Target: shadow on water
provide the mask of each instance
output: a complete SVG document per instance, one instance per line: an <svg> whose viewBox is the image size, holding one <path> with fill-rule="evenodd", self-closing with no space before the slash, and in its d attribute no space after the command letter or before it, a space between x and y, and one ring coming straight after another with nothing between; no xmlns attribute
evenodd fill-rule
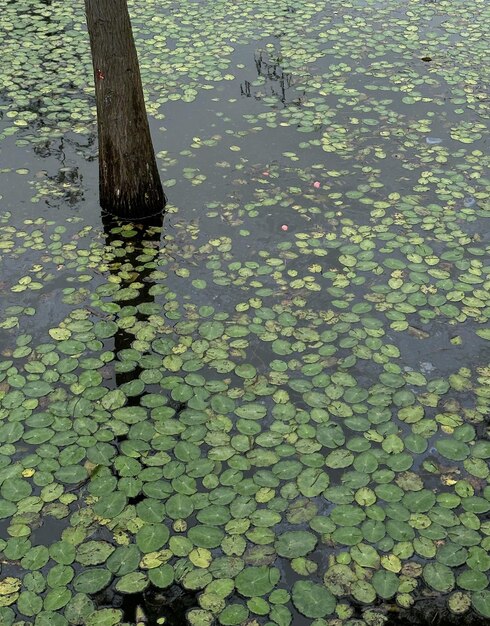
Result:
<svg viewBox="0 0 490 626"><path fill-rule="evenodd" d="M163 214L135 223L120 222L112 216L103 214L102 219L105 235L106 245L114 255L110 268L111 273L120 283L122 289L137 286L137 294L134 298L124 301L124 315L133 314L139 322L147 321L155 299L151 289L156 283L150 278L156 264L151 259L155 260L159 253L163 222ZM163 617L167 626L185 626L188 622L185 616L188 610L198 606L195 592L186 590L175 584L167 589L159 589L151 584L144 592L129 594L120 594L109 588L95 595L93 599L98 607L120 608L123 612L125 623L143 623L149 626L156 626ZM115 384L117 388L137 380L143 370L139 363L121 358L128 351L132 349L135 335L120 326L115 336L114 349L116 356ZM144 389L141 393L128 397L129 406L138 406L147 392ZM130 504L135 504L145 498L141 493L136 493L128 499ZM123 434L116 439L119 446L126 438ZM128 364L128 370L117 368L122 364Z"/></svg>
<svg viewBox="0 0 490 626"><path fill-rule="evenodd" d="M434 599L421 598L409 609L400 609L394 606L394 611L388 614L387 619L382 626L488 626L488 620L482 616L478 616L475 612L470 610L462 615L451 613L446 606Z"/></svg>
<svg viewBox="0 0 490 626"><path fill-rule="evenodd" d="M152 585L143 592L131 594L119 594L108 588L92 598L98 607L120 608L123 612L123 621L131 624L142 623L146 626L156 626L162 623L162 617L166 626L186 626L190 623L186 618L187 611L193 608L198 608L197 592L188 591L177 585L173 585L163 590Z"/></svg>
<svg viewBox="0 0 490 626"><path fill-rule="evenodd" d="M141 311L141 305L154 303L154 297L151 293L151 288L155 283L151 280L150 276L154 268L151 262L142 262L140 258L145 252L147 258L149 251L155 258L159 253L163 222L163 215L158 215L135 224L118 222L113 216L103 214L102 219L107 247L113 251L114 258L110 266L110 272L120 284L123 289L130 288L137 284L137 295L133 298L124 301L125 314L133 313L138 321L145 321L149 316ZM117 361L122 351L131 349L135 336L120 326L115 336L115 352ZM116 370L115 380L117 386L136 380L143 369L135 362L134 367L126 372ZM130 404L136 405L143 394L130 397Z"/></svg>
<svg viewBox="0 0 490 626"><path fill-rule="evenodd" d="M156 285L151 276L157 265L156 261L160 248L163 224L163 215L157 215L137 223L119 222L109 215L102 218L107 247L113 250L114 258L110 266L110 271L123 289L133 288L137 284L137 295L133 298L125 300L122 313L115 316L116 323L122 316L134 315L138 323L151 323L147 320L151 315L161 310L161 305L151 308L155 303L155 297L152 293L152 288ZM135 359L126 357L133 346L136 336L120 325L114 339L114 349L116 357L115 382L116 388L137 380L144 369ZM144 390L128 397L128 406L138 406L148 391ZM166 403L178 412L186 406L168 397ZM139 357L146 356L144 352Z"/></svg>

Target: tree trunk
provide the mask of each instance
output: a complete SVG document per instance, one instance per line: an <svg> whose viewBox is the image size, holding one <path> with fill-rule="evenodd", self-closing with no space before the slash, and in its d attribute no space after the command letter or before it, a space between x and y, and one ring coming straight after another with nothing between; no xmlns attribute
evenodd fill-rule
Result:
<svg viewBox="0 0 490 626"><path fill-rule="evenodd" d="M92 53L98 121L100 206L107 212L125 219L143 218L163 211L166 201L158 171L148 123L137 55L126 0L85 0L86 16Z"/></svg>

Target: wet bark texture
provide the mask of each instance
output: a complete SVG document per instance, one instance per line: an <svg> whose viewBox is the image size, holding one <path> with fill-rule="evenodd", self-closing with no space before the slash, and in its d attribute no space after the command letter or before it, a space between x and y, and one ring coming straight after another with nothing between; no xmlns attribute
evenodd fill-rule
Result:
<svg viewBox="0 0 490 626"><path fill-rule="evenodd" d="M163 210L166 202L158 171L148 123L137 55L126 0L85 0L86 16L92 53L97 109L99 152L99 178L100 204L103 210L128 220L153 215Z"/></svg>

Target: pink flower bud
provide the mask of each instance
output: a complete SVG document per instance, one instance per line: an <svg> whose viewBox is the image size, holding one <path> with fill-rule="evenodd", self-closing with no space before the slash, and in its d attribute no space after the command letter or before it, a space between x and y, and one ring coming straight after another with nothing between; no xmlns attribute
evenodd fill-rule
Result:
<svg viewBox="0 0 490 626"><path fill-rule="evenodd" d="M284 224L281 226L281 230L284 231L288 231L288 225Z"/></svg>

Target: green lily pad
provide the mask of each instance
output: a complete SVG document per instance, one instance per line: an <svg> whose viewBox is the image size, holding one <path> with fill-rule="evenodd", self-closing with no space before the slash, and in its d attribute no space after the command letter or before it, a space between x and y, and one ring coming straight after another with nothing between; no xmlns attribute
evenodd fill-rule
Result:
<svg viewBox="0 0 490 626"><path fill-rule="evenodd" d="M66 340L62 340L57 346L57 350L63 354L70 356L74 356L83 353L85 349L85 345L81 341L70 339Z"/></svg>
<svg viewBox="0 0 490 626"><path fill-rule="evenodd" d="M489 583L488 577L486 573L481 572L471 569L469 569L461 573L457 578L457 582L458 586L465 590L472 591L483 591L488 587Z"/></svg>
<svg viewBox="0 0 490 626"><path fill-rule="evenodd" d="M91 599L85 593L77 593L70 600L65 607L64 614L70 624L85 624L87 619L95 611L95 606Z"/></svg>
<svg viewBox="0 0 490 626"><path fill-rule="evenodd" d="M282 534L275 543L275 547L278 554L281 556L289 558L295 558L306 555L316 547L317 543L317 538L311 533L304 531L290 531Z"/></svg>
<svg viewBox="0 0 490 626"><path fill-rule="evenodd" d="M248 608L243 605L237 604L230 604L219 614L218 618L220 623L224 626L236 626L243 623L247 618L249 614Z"/></svg>
<svg viewBox="0 0 490 626"><path fill-rule="evenodd" d="M43 605L44 609L48 611L56 611L60 609L66 605L70 599L72 595L71 591L67 588L57 587L46 594Z"/></svg>
<svg viewBox="0 0 490 626"><path fill-rule="evenodd" d="M0 488L0 492L2 496L6 500L13 502L18 502L28 497L32 493L32 488L28 481L18 478L12 477L14 478L7 478Z"/></svg>
<svg viewBox="0 0 490 626"><path fill-rule="evenodd" d="M266 566L260 566L258 567L248 567L238 574L235 580L237 590L243 595L247 597L262 596L270 592L275 586L279 580L280 574L278 568L270 568Z"/></svg>
<svg viewBox="0 0 490 626"><path fill-rule="evenodd" d="M21 614L25 616L32 617L36 615L41 612L43 605L43 601L41 597L37 594L31 591L23 591L19 596L17 602L17 606Z"/></svg>
<svg viewBox="0 0 490 626"><path fill-rule="evenodd" d="M124 509L128 500L125 495L117 490L99 498L98 502L94 506L94 512L98 515L103 518L111 519L119 515Z"/></svg>
<svg viewBox="0 0 490 626"><path fill-rule="evenodd" d="M166 588L170 586L174 581L174 570L172 566L167 564L154 568L150 569L148 573L148 577L152 584L159 588Z"/></svg>
<svg viewBox="0 0 490 626"><path fill-rule="evenodd" d="M452 439L442 439L436 442L435 446L438 452L445 458L455 461L460 461L466 459L470 453L470 448L466 443Z"/></svg>
<svg viewBox="0 0 490 626"><path fill-rule="evenodd" d="M117 609L105 608L107 609L100 609L91 614L87 619L86 626L115 626L121 623L121 621L123 614L121 610Z"/></svg>
<svg viewBox="0 0 490 626"><path fill-rule="evenodd" d="M29 382L23 387L23 392L27 397L32 398L39 398L48 395L54 388L48 383L41 380Z"/></svg>
<svg viewBox="0 0 490 626"><path fill-rule="evenodd" d="M309 618L322 618L333 613L336 606L336 600L332 593L322 586L309 581L298 581L293 585L292 594L292 600L294 605L299 612Z"/></svg>
<svg viewBox="0 0 490 626"><path fill-rule="evenodd" d="M490 618L490 591L486 590L474 593L473 593L471 597L473 606L477 612L481 615L485 617Z"/></svg>
<svg viewBox="0 0 490 626"><path fill-rule="evenodd" d="M455 577L453 571L448 566L441 563L428 563L424 568L423 573L423 577L427 584L437 591L444 592L449 592L454 588L455 582Z"/></svg>
<svg viewBox="0 0 490 626"><path fill-rule="evenodd" d="M400 584L398 578L394 573L389 571L379 570L374 574L371 582L378 595L384 599L389 599L394 596L397 591Z"/></svg>
<svg viewBox="0 0 490 626"><path fill-rule="evenodd" d="M79 465L68 465L61 468L55 472L55 477L61 482L69 484L77 484L82 482L86 479L88 475L87 470L83 467Z"/></svg>
<svg viewBox="0 0 490 626"><path fill-rule="evenodd" d="M110 571L104 569L92 568L88 568L82 572L74 579L73 584L75 591L79 593L94 594L106 587L109 583L112 577L112 575Z"/></svg>
<svg viewBox="0 0 490 626"><path fill-rule="evenodd" d="M148 586L150 582L145 574L141 572L132 572L120 578L116 583L115 587L118 592L127 594L134 593L138 593L144 591Z"/></svg>
<svg viewBox="0 0 490 626"><path fill-rule="evenodd" d="M145 524L136 534L136 544L143 553L147 553L156 551L162 548L168 541L170 533L167 527L163 524Z"/></svg>
<svg viewBox="0 0 490 626"><path fill-rule="evenodd" d="M108 558L106 564L109 571L120 577L136 570L137 569L141 559L141 554L138 548L135 544L130 544L127 546L118 546L115 550Z"/></svg>
<svg viewBox="0 0 490 626"><path fill-rule="evenodd" d="M109 543L102 541L88 541L80 545L77 550L76 560L84 566L105 563L110 555L114 552L115 548Z"/></svg>
<svg viewBox="0 0 490 626"><path fill-rule="evenodd" d="M199 334L204 338L208 340L213 340L218 338L222 336L225 330L223 323L218 321L207 321L200 325L199 330Z"/></svg>
<svg viewBox="0 0 490 626"><path fill-rule="evenodd" d="M245 364L241 365L237 365L235 369L235 373L241 378L247 379L251 379L255 377L257 373L257 371L255 367L249 364Z"/></svg>
<svg viewBox="0 0 490 626"><path fill-rule="evenodd" d="M96 336L101 339L105 339L114 336L118 330L118 326L115 322L111 321L107 321L101 320L95 324L93 330Z"/></svg>

